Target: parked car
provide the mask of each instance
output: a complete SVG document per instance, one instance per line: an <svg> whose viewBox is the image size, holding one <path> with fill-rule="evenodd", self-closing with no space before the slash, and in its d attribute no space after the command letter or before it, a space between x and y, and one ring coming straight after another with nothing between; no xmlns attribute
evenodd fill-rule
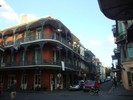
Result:
<svg viewBox="0 0 133 100"><path fill-rule="evenodd" d="M83 89L84 81L85 80L77 80L75 81L74 81L72 85L69 86L69 90L82 90Z"/></svg>
<svg viewBox="0 0 133 100"><path fill-rule="evenodd" d="M96 83L96 81L88 80L87 79L84 83L83 88L84 91L90 91L91 89L95 89L99 88L100 84L101 83Z"/></svg>

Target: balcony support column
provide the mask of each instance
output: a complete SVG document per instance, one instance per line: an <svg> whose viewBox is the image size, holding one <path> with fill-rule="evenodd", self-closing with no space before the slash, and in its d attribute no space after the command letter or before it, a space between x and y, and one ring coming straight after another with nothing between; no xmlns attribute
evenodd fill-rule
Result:
<svg viewBox="0 0 133 100"><path fill-rule="evenodd" d="M10 63L12 67L14 64L14 48L11 49L11 53L10 60L11 58Z"/></svg>
<svg viewBox="0 0 133 100"><path fill-rule="evenodd" d="M29 56L26 56L27 54L26 55L27 47L26 45L24 48L24 65L27 65L27 57Z"/></svg>
<svg viewBox="0 0 133 100"><path fill-rule="evenodd" d="M65 52L66 50L66 61L65 59L66 63L68 59L68 50L66 48Z"/></svg>
<svg viewBox="0 0 133 100"><path fill-rule="evenodd" d="M42 64L43 60L42 62L43 59L43 55L42 57L43 53L43 45L45 44L41 43L40 46L40 64Z"/></svg>
<svg viewBox="0 0 133 100"><path fill-rule="evenodd" d="M71 52L71 65L73 66L74 59L73 61L74 58L74 55L72 51Z"/></svg>
<svg viewBox="0 0 133 100"><path fill-rule="evenodd" d="M61 49L59 49L59 61L61 61Z"/></svg>
<svg viewBox="0 0 133 100"><path fill-rule="evenodd" d="M61 41L62 43L61 38L61 32L58 32L59 36L59 41Z"/></svg>
<svg viewBox="0 0 133 100"><path fill-rule="evenodd" d="M27 42L30 41L29 32L28 28L26 28L26 32L25 41L23 42Z"/></svg>
<svg viewBox="0 0 133 100"><path fill-rule="evenodd" d="M67 35L68 33L66 31L66 42L67 40Z"/></svg>
<svg viewBox="0 0 133 100"><path fill-rule="evenodd" d="M43 24L41 27L41 39L44 39L44 35Z"/></svg>

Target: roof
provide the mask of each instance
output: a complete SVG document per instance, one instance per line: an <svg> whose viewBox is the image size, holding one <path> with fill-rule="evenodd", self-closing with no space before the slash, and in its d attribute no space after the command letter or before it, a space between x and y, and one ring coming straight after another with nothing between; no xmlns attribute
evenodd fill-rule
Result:
<svg viewBox="0 0 133 100"><path fill-rule="evenodd" d="M14 26L9 27L2 30L0 32L2 35L9 35L14 33L21 32L27 29L29 30L37 27L43 26L49 24L50 25L55 29L63 29L61 30L65 32L63 33L71 33L69 29L60 21L50 16L48 16L46 17L38 18L38 19L25 23Z"/></svg>
<svg viewBox="0 0 133 100"><path fill-rule="evenodd" d="M133 19L133 0L98 0L99 5L100 9L105 16L110 19L115 20L128 20Z"/></svg>

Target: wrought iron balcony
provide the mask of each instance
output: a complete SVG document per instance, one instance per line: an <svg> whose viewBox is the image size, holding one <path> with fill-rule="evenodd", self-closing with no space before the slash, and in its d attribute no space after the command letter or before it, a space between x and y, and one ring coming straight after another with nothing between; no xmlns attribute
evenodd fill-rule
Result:
<svg viewBox="0 0 133 100"><path fill-rule="evenodd" d="M56 40L70 47L71 48L72 48L72 44L71 44L63 37L62 36L60 37L54 33L50 34L41 33L43 34L29 36L23 37L16 40L19 41L20 41L20 46L22 43L26 43L29 42L27 43L38 41L51 40ZM5 42L5 46L9 46L14 44L12 43L14 42L10 41L6 43Z"/></svg>
<svg viewBox="0 0 133 100"><path fill-rule="evenodd" d="M119 43L123 41L126 41L126 34L122 34L116 37L116 41L114 42Z"/></svg>
<svg viewBox="0 0 133 100"><path fill-rule="evenodd" d="M118 36L118 34L116 30L116 25L112 25L112 28L113 36L116 37Z"/></svg>
<svg viewBox="0 0 133 100"><path fill-rule="evenodd" d="M62 65L61 66L61 61L59 60L54 61L53 59L43 59L45 60L35 59L37 60L34 59L30 61L25 61L15 62L15 60L12 64L12 62L6 62L4 67L0 67L3 68L7 68L5 67L11 68L16 67L14 68L18 67L16 68L22 68L23 67L28 68L29 65L30 67L33 66L42 66L43 64L43 68L45 66L49 67L48 66L56 67L54 66L59 66L60 69ZM69 63L66 61L64 61L65 67L69 68L70 69L79 70L80 68L80 66L78 65L74 65L76 64Z"/></svg>
<svg viewBox="0 0 133 100"><path fill-rule="evenodd" d="M4 47L2 46L0 46L0 51L3 51L4 53Z"/></svg>
<svg viewBox="0 0 133 100"><path fill-rule="evenodd" d="M115 54L120 53L120 49L118 48L114 48L114 52Z"/></svg>
<svg viewBox="0 0 133 100"><path fill-rule="evenodd" d="M10 46L13 45L13 41L6 41L4 45L6 46Z"/></svg>

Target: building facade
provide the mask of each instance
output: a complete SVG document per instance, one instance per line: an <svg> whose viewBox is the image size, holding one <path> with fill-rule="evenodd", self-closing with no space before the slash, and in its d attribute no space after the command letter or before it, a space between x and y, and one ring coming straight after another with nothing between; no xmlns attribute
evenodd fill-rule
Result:
<svg viewBox="0 0 133 100"><path fill-rule="evenodd" d="M3 83L4 85L4 89L8 89L12 83L14 79L17 79L17 88L23 90L41 90L39 89L48 90L63 89L68 87L74 80L78 79L82 79L88 75L89 73L89 67L90 63L85 60L83 56L86 56L83 49L81 50L78 38L76 38L64 24L58 20L51 17L44 17L46 18L41 18L33 21L8 28L4 29L5 30L0 31L1 36L0 39L0 43L4 48L4 52L1 56L1 62L2 66L0 68L0 79ZM79 44L75 46L75 42Z"/></svg>
<svg viewBox="0 0 133 100"><path fill-rule="evenodd" d="M131 90L129 89L133 89L133 38L132 40L133 34L132 36L133 30L133 21L131 20L128 20L124 21L116 21L116 31L113 31L114 36L116 41L114 42L117 44L117 48L115 48L114 52L115 54L113 58L115 59L119 59L118 60L116 67L118 69L120 69L118 70L120 71L116 70L117 71L121 73L121 77L123 85L125 88L126 89Z"/></svg>

